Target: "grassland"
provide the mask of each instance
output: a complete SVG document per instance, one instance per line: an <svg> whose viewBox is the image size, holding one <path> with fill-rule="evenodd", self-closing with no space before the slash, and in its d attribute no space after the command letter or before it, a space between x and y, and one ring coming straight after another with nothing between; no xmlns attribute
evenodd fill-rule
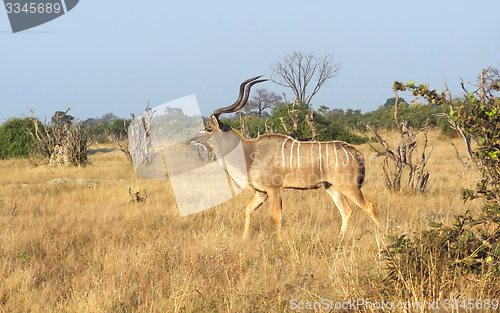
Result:
<svg viewBox="0 0 500 313"><path fill-rule="evenodd" d="M285 190L283 194L283 242L277 243L274 222L267 202L252 215L249 241L242 241L245 207L253 195L248 189L230 201L209 210L180 218L169 182L164 180L147 180L138 178L124 156L110 146L95 146L91 158L93 165L83 168L32 167L28 161L22 159L0 160L0 312L272 312L289 311L291 298L300 301L319 301L324 298L339 301L361 298L380 299L383 287L380 282L385 273L379 252L387 243L386 235L395 231L413 233L425 229L429 220L446 223L465 209L477 210L475 202L462 203L459 189L475 185L472 173L462 173L449 142L440 137L437 131L430 133L430 143L435 147L428 165L431 177L428 191L423 195L413 194L405 189L398 193L391 193L385 189L382 178L382 166L372 159L374 154L367 145L359 146L360 150L370 162L363 191L374 204L383 226L377 231L371 219L356 205L345 237L339 235L341 221L340 214L324 189L307 191ZM135 191L147 190L147 201L131 202L128 187ZM464 148L459 139L453 139L460 150ZM397 135L385 134L390 143ZM473 285L459 287L474 289Z"/></svg>

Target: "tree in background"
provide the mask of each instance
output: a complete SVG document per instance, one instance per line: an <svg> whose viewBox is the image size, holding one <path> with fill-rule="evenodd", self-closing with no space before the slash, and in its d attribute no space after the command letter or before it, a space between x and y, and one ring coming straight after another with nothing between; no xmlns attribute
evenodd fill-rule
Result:
<svg viewBox="0 0 500 313"><path fill-rule="evenodd" d="M28 157L32 150L34 142L31 133L35 131L35 127L32 121L28 118L11 118L0 126L0 158L4 159L16 157Z"/></svg>
<svg viewBox="0 0 500 313"><path fill-rule="evenodd" d="M129 120L117 117L114 113L105 113L102 117L98 118L89 118L82 122L81 126L85 128L89 131L98 143L109 143L114 141L110 136L115 136L120 138L126 135L126 130L123 125L129 125Z"/></svg>
<svg viewBox="0 0 500 313"><path fill-rule="evenodd" d="M271 80L280 85L292 89L296 99L310 105L312 99L326 82L330 79L339 75L342 64L333 62L333 56L328 54L324 56L319 56L312 53L307 54L300 52L293 52L292 54L286 55L279 61L274 64L271 68Z"/></svg>
<svg viewBox="0 0 500 313"><path fill-rule="evenodd" d="M383 106L390 109L391 107L395 106L396 102L396 97L392 97L387 99ZM402 105L402 103L407 103L404 98L399 98L398 103L400 105Z"/></svg>
<svg viewBox="0 0 500 313"><path fill-rule="evenodd" d="M113 113L107 113L103 115L100 120L103 123L111 123L118 117Z"/></svg>
<svg viewBox="0 0 500 313"><path fill-rule="evenodd" d="M51 124L62 124L69 123L73 122L74 118L74 117L68 114L67 113L69 109L66 111L56 111L52 117L51 120Z"/></svg>
<svg viewBox="0 0 500 313"><path fill-rule="evenodd" d="M268 89L261 88L256 90L251 100L244 106L243 111L248 114L251 114L255 112L258 117L262 117L262 114L265 110L270 109L272 110L278 103L282 101L282 97L273 92L266 90Z"/></svg>
<svg viewBox="0 0 500 313"><path fill-rule="evenodd" d="M85 127L94 127L99 125L100 124L100 120L96 118L89 118L83 121L82 122L82 126Z"/></svg>
<svg viewBox="0 0 500 313"><path fill-rule="evenodd" d="M275 107L269 120L275 131L275 132L287 135L300 140L309 140L312 134L311 130L306 124L306 116L311 110L308 104L302 101L295 101L289 104L285 99L285 103Z"/></svg>

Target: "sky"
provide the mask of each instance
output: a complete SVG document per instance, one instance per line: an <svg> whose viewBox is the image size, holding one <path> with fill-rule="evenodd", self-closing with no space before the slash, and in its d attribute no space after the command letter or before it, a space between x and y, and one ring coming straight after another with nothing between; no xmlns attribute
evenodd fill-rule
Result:
<svg viewBox="0 0 500 313"><path fill-rule="evenodd" d="M0 12L0 124L12 117L29 116L31 107L38 117L51 116L56 111L72 107L70 114L83 120L110 112L120 117L128 117L130 112L141 114L148 102L152 107L195 93L202 115L207 116L216 108L232 104L238 96L239 85L244 79L263 74L269 78L271 66L285 55L298 51L320 55L332 54L335 62L343 63L339 76L330 80L312 100L313 107L348 108L372 111L394 95L391 88L394 80L424 82L441 91L444 78L454 95L461 95L460 78L474 82L481 69L491 66L500 67L500 0L456 1L259 1L142 1L116 0L100 1L81 0L70 12L50 22L19 33L12 33L7 14ZM292 91L267 81L259 86L294 99ZM412 100L409 95L401 94L405 98Z"/></svg>

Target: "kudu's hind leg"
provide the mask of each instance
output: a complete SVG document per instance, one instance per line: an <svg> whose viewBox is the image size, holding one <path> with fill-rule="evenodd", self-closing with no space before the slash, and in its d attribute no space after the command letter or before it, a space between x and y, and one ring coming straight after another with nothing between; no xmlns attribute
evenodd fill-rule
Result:
<svg viewBox="0 0 500 313"><path fill-rule="evenodd" d="M282 241L281 230L281 215L282 207L281 190L277 189L279 190L273 190L268 192L268 193L271 203L273 215L273 218L276 224L278 241Z"/></svg>
<svg viewBox="0 0 500 313"><path fill-rule="evenodd" d="M370 216L377 226L381 226L376 213L374 205L365 197L364 196L362 192L359 188L350 188L342 191L343 194L352 200L359 206Z"/></svg>
<svg viewBox="0 0 500 313"><path fill-rule="evenodd" d="M330 187L326 189L327 193L331 196L335 204L339 210L341 214L342 218L342 222L341 231L342 235L346 231L348 222L352 214L352 209L346 200L345 196L339 191L336 189L330 186Z"/></svg>
<svg viewBox="0 0 500 313"><path fill-rule="evenodd" d="M243 237L244 239L248 237L250 218L252 212L260 206L261 206L263 202L267 199L268 196L266 192L256 191L255 195L247 206L245 212L245 224Z"/></svg>

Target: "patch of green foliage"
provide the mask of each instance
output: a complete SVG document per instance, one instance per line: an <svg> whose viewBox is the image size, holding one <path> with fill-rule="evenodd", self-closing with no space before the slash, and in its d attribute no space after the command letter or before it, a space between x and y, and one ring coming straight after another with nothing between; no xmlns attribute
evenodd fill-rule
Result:
<svg viewBox="0 0 500 313"><path fill-rule="evenodd" d="M119 118L115 118L112 122L104 121L91 126L84 127L89 131L90 135L94 137L98 143L107 143L111 142L110 136L114 134L118 137L122 137L126 136L126 128L130 123L130 121L125 119Z"/></svg>
<svg viewBox="0 0 500 313"><path fill-rule="evenodd" d="M241 122L244 122L246 135L251 138L255 138L262 134L266 133L266 124L273 129L275 133L286 134L299 140L310 140L312 137L312 130L306 120L306 116L312 110L305 102L298 102L293 105L280 104L275 106L270 117L260 118L256 116L245 116L234 119L223 119L222 121L238 131L242 132ZM314 113L313 121L317 131L317 141L329 141L338 140L347 142L353 144L361 144L369 141L369 137L356 135L351 131L356 130L355 124L363 124L360 111L348 110L347 116L354 115L357 117L349 119L345 117L344 111L330 111L328 108L324 107ZM294 119L297 123L295 128ZM352 123L351 127L348 126Z"/></svg>
<svg viewBox="0 0 500 313"><path fill-rule="evenodd" d="M472 93L467 93L460 102L454 102L444 91L440 95L434 90L430 90L427 84L416 85L412 82L405 84L397 82L393 85L396 90L411 90L414 95L424 97L430 102L449 105L449 116L467 135L478 138L479 144L474 151L474 162L482 177L475 190L463 189L462 196L465 201L476 199L483 200L480 212L473 214L469 211L457 216L452 225L446 226L430 222L431 229L425 230L415 238L410 238L406 235L396 235L388 238L393 242L384 252L388 271L385 281L389 286L385 292L397 293L406 298L413 296L418 285L424 297L433 297L438 294L449 296L457 279L482 282L488 296L496 297L500 295L500 176L499 168L500 110L500 102L492 93L500 90L500 79L487 85L482 78L478 90ZM486 73L483 69L482 76Z"/></svg>
<svg viewBox="0 0 500 313"><path fill-rule="evenodd" d="M30 118L11 118L0 126L0 158L4 159L20 157L28 157L30 154L34 143L32 133L35 134L35 126ZM40 122L39 124L40 128L43 128Z"/></svg>

